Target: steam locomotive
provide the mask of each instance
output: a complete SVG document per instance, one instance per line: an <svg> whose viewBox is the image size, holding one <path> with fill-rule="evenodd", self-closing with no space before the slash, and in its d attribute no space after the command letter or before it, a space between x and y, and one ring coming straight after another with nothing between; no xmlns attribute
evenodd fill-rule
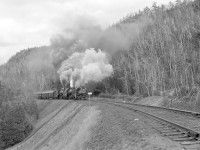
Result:
<svg viewBox="0 0 200 150"><path fill-rule="evenodd" d="M86 100L88 96L87 92L85 88L86 87L73 88L69 87L71 88L63 88L60 90L52 90L40 92L35 93L35 96L39 99L62 99L69 100L67 99L80 100Z"/></svg>

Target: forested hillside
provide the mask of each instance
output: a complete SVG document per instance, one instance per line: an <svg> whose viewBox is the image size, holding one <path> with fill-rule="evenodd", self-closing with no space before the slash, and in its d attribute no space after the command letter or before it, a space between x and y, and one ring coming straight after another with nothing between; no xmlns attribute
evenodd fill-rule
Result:
<svg viewBox="0 0 200 150"><path fill-rule="evenodd" d="M1 79L0 86L0 141L0 149L8 147L13 145L21 141L29 134L32 129L34 125L34 121L38 119L38 110L33 95L33 93L40 90L51 89L55 86L55 72L51 64L49 57L49 47L40 47L38 48L33 48L25 50L19 52L14 56L10 58L8 62L0 67L0 75Z"/></svg>
<svg viewBox="0 0 200 150"><path fill-rule="evenodd" d="M177 0L176 4L170 3L169 6L158 6L154 3L152 8L145 8L144 10L128 15L109 28L117 27L120 31L120 25L132 23L142 20L148 19L148 22L132 42L129 50L117 52L112 56L111 60L114 70L113 76L103 81L105 91L112 93L122 93L132 95L139 95L146 96L159 95L168 90L173 90L176 97L187 99L186 105L191 104L197 108L200 106L200 91L199 93L200 75L200 4L199 0L193 1L184 0L183 2ZM24 139L32 129L34 119L37 119L38 113L37 107L32 94L36 91L51 89L56 88L59 79L50 57L51 51L51 47L43 47L33 48L24 50L18 53L14 56L5 64L0 67L0 142L0 149L8 147L17 143ZM16 132L10 132L14 130Z"/></svg>
<svg viewBox="0 0 200 150"><path fill-rule="evenodd" d="M118 26L121 24L128 24L144 17L149 19L152 21L142 31L137 39L133 41L130 51L126 51L118 57L121 59L114 59L113 64L115 68L115 74L114 79L123 81L123 87L119 86L122 84L115 85L113 82L115 88L127 94L132 94L153 95L159 92L156 91L165 91L173 88L177 92L184 88L188 92L195 88L198 88L200 81L199 75L200 71L199 63L200 37L200 1L186 1L177 1L175 4L171 3L167 6L157 6L155 3L152 8L146 8L142 11L130 15L124 18L118 23L113 26Z"/></svg>

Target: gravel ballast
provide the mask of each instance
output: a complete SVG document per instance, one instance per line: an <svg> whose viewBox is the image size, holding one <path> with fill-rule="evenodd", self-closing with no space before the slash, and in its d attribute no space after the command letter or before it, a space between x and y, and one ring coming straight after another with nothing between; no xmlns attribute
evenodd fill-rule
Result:
<svg viewBox="0 0 200 150"><path fill-rule="evenodd" d="M115 106L96 102L91 104L99 107L98 108L101 112L97 125L92 128L90 140L86 143L83 149L92 150L179 150L183 147L178 143L172 141L166 137L164 137L161 135L148 124L149 119L130 110Z"/></svg>

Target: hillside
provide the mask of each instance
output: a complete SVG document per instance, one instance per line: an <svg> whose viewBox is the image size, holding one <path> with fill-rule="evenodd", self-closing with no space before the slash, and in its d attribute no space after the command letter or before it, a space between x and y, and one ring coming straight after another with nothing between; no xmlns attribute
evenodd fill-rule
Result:
<svg viewBox="0 0 200 150"><path fill-rule="evenodd" d="M35 126L35 128L28 138L24 142L17 145L11 148L12 150L17 149L44 149L64 149L68 148L73 149L81 148L84 142L89 139L89 128L95 124L97 120L95 118L99 115L99 111L94 107L89 108L79 103L74 102L70 101L42 101L38 102L40 111L40 116Z"/></svg>
<svg viewBox="0 0 200 150"><path fill-rule="evenodd" d="M35 122L38 118L38 110L37 105L33 96L34 92L39 90L50 89L54 86L55 72L48 59L49 49L48 47L40 47L38 48L33 48L21 51L17 53L17 54L10 58L8 62L0 67L0 80L1 78L0 85L0 134L1 132L0 141L0 149L4 148L3 149L16 144L16 143L20 142L27 136L28 136L32 129L34 128Z"/></svg>
<svg viewBox="0 0 200 150"><path fill-rule="evenodd" d="M183 88L189 89L198 87L200 82L198 77L199 75L199 32L199 5L199 1L186 1L177 1L175 4L171 3L167 6L157 6L154 2L152 8L146 8L143 10L136 13L132 13L119 21L108 29L118 27L120 31L121 25L135 23L135 25L141 25L145 24L141 31L139 32L138 36L131 41L131 46L129 50L118 52L113 56L111 61L114 68L114 76L105 82L108 84L107 91L117 91L132 95L133 94L138 94L146 96L154 95L158 91L164 91L174 89L178 92ZM3 71L4 73L2 76L8 75L7 70L12 70L6 68L18 68L20 69L14 71L17 76L24 74L32 74L31 69L34 72L40 73L46 76L45 71L56 72L51 68L52 63L49 57L45 59L45 56L49 56L50 52L48 51L48 47L40 47L22 51L11 58L5 66L1 67L1 75ZM42 81L43 84L36 88L40 90L53 86L46 84L51 77L46 77L49 79L40 79L37 84ZM45 68L43 73L42 68L33 65L37 60ZM27 61L26 55L28 56L34 50L36 54L29 56ZM28 68L26 72L21 68ZM12 67L13 63L17 66ZM23 63L14 63L20 61ZM21 74L17 73L15 72L21 72ZM23 61L24 57L26 60Z"/></svg>
<svg viewBox="0 0 200 150"><path fill-rule="evenodd" d="M200 4L199 0L191 1L186 0L182 1L177 0L176 3L170 3L169 6L158 6L154 3L152 8L147 8L136 13L132 13L110 27L105 31L106 35L96 40L102 40L100 44L95 41L94 48L105 48L105 51L110 49L110 61L113 67L114 72L112 76L103 80L101 85L103 90L108 93L114 94L121 93L131 95L144 97L153 96L163 96L172 100L175 107L182 107L197 111L200 107L200 94L199 90L200 78L200 57L199 53L200 45ZM23 140L31 131L34 128L35 122L38 118L38 108L33 96L34 91L39 91L51 89L56 89L59 83L59 79L54 62L51 57L51 48L55 48L55 51L63 51L67 54L69 45L72 52L85 48L85 43L78 39L76 39L72 42L64 39L59 46L59 41L55 45L32 48L21 51L14 56L10 58L8 62L0 67L1 90L0 113L0 132L2 133L0 137L0 149L11 146ZM19 140L15 135L11 136L11 132L9 132L14 129L22 135ZM128 28L130 24L139 31L134 34L128 32L134 28ZM127 46L126 40L121 47L120 42L125 37L129 40L130 46ZM64 60L65 56L59 55L59 64ZM124 35L119 38L115 41L114 35ZM14 128L16 122L20 122L18 127ZM11 122L13 126L7 126ZM129 30L125 32L124 27ZM18 116L14 116L17 112ZM87 34L88 31L83 33ZM117 49L115 52L113 49Z"/></svg>
<svg viewBox="0 0 200 150"><path fill-rule="evenodd" d="M23 89L23 86L28 90L36 91L50 88L53 81L49 80L53 80L55 71L51 63L50 56L50 52L49 47L43 46L45 47L33 48L32 48L18 52L17 54L10 58L6 64L0 67L0 77L2 78L2 82L11 87L18 87L19 89Z"/></svg>
<svg viewBox="0 0 200 150"><path fill-rule="evenodd" d="M187 97L186 104L187 106L187 102L198 103L199 99L196 98L200 81L199 78L200 71L199 64L199 50L200 46L199 44L200 40L199 36L200 32L199 19L200 21L200 5L199 1L177 1L175 4L171 3L167 6L157 6L155 3L152 8L146 8L142 11L130 15L122 19L120 22L115 24L115 26L120 26L122 24L126 24L133 23L142 18L147 18L151 21L142 30L136 40L132 41L132 45L129 51L126 51L122 54L119 55L120 59L114 59L115 74L114 77L115 81L124 82L122 87L111 80L111 87L127 94L133 94L146 96L161 95L165 91L174 90L173 96L177 96L180 98Z"/></svg>

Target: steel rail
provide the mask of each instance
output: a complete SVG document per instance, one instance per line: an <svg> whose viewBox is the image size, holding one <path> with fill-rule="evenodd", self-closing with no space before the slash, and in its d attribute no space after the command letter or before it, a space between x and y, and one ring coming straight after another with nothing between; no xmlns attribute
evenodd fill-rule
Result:
<svg viewBox="0 0 200 150"><path fill-rule="evenodd" d="M193 111L189 111L185 110L172 108L163 107L155 106L147 105L137 104L129 103L115 102L118 103L125 104L137 106L146 107L150 108L161 109L169 111L173 111L174 112L188 114L196 117L200 117L200 113L198 112Z"/></svg>
<svg viewBox="0 0 200 150"><path fill-rule="evenodd" d="M171 108L163 107L155 106L147 105L132 103L126 102L122 102L116 101L115 103L125 104L137 106L145 107L150 108L161 109L169 111L173 111L179 113L189 114L196 117L200 117L200 112L191 111L180 109ZM110 101L108 102L112 102L114 101Z"/></svg>
<svg viewBox="0 0 200 150"><path fill-rule="evenodd" d="M129 109L133 109L138 112L142 113L146 115L156 119L156 120L161 121L164 123L166 123L172 125L177 128L181 130L181 131L185 131L187 135L188 135L196 139L199 139L200 135L200 133L198 133L198 132L188 128L184 127L183 126L178 124L165 119L159 117L151 114L149 113L143 112L143 111L128 107L129 106L123 106Z"/></svg>
<svg viewBox="0 0 200 150"><path fill-rule="evenodd" d="M138 109L130 107L130 106L129 103L115 102L105 102L104 100L104 103L112 104L118 106L123 107L127 109L135 111L145 115L146 116L148 116L155 120L162 122L166 124L168 124L175 127L176 128L183 132L190 137L194 138L194 140L198 141L200 137L200 133L192 129L185 127L184 127L181 125L168 120L162 118L155 115L153 115L151 114ZM129 106L125 106L125 105L129 105ZM99 100L98 102L100 102Z"/></svg>

